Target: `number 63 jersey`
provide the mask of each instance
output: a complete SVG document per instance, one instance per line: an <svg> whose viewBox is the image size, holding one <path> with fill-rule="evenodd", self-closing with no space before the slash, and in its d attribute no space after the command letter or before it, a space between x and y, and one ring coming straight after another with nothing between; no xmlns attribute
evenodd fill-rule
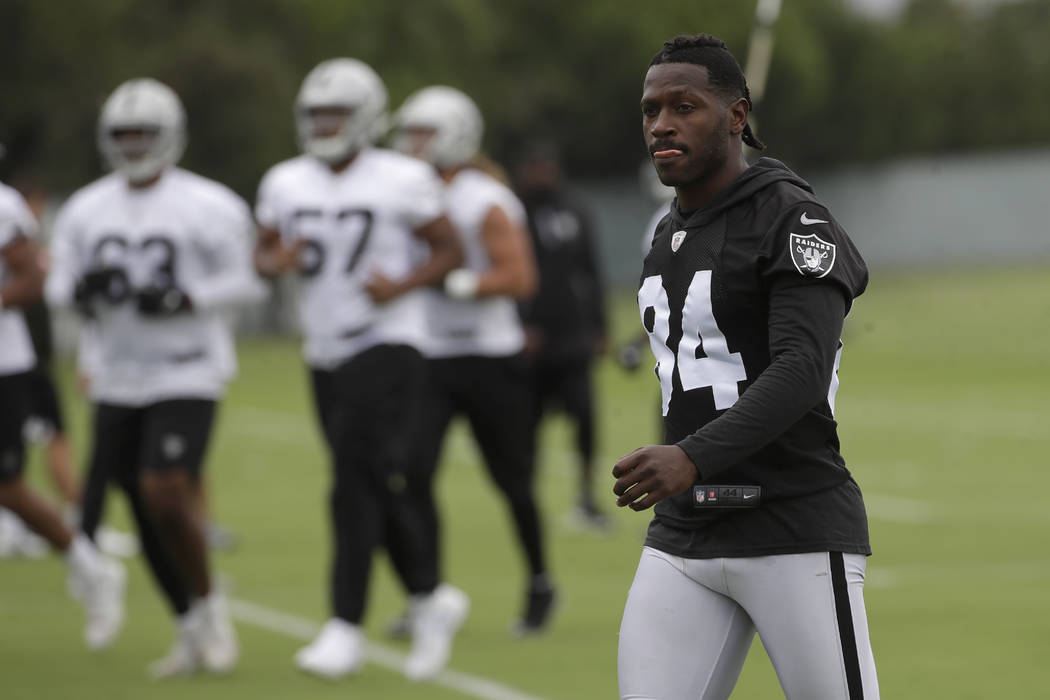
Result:
<svg viewBox="0 0 1050 700"><path fill-rule="evenodd" d="M679 444L697 464L703 483L761 487L760 506L753 508L717 508L697 503L693 489L657 504L650 534L656 545L684 556L748 556L820 549L866 551L867 538L863 504L841 456L833 412L843 316L867 284L867 267L846 234L814 196L808 184L777 161L763 157L705 207L684 217L674 207L658 228L644 263L638 298L641 317L657 362L655 370L661 386L666 444ZM669 542L661 527L691 532L683 541ZM810 501L822 493L832 494L828 503Z"/></svg>
<svg viewBox="0 0 1050 700"><path fill-rule="evenodd" d="M122 176L112 173L77 191L63 206L56 218L50 247L51 263L45 290L48 302L55 306L72 306L77 284L92 272L114 271L124 283L110 285L92 300L90 397L97 402L139 406L174 398L220 398L237 367L227 311L236 305L261 299L266 294L251 265L253 223L248 205L225 186L179 168L166 170L155 184L141 188L131 187ZM140 312L136 294L146 287L179 290L189 297L191 308L167 314Z"/></svg>

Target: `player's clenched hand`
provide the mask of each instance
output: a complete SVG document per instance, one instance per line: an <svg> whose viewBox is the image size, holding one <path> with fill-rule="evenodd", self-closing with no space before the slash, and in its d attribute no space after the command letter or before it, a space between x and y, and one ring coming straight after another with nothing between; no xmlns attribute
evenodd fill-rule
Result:
<svg viewBox="0 0 1050 700"><path fill-rule="evenodd" d="M699 479L695 465L682 449L675 445L653 445L637 449L620 459L611 471L617 479L612 490L618 496L617 507L629 506L636 511L645 510L663 499L680 494L692 486Z"/></svg>
<svg viewBox="0 0 1050 700"><path fill-rule="evenodd" d="M403 291L399 284L381 273L377 271L372 273L370 277L364 286L366 291L375 303L380 304L384 303L400 295Z"/></svg>
<svg viewBox="0 0 1050 700"><path fill-rule="evenodd" d="M289 270L293 270L299 267L302 254L306 244L306 239L298 239L289 245L278 244L274 249L272 255L272 263L276 272L281 273Z"/></svg>

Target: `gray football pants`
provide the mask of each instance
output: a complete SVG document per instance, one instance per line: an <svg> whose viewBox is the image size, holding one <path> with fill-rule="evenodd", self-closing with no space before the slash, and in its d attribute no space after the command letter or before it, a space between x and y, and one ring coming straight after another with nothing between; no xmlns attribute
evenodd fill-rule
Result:
<svg viewBox="0 0 1050 700"><path fill-rule="evenodd" d="M756 631L764 644L788 700L878 700L879 694L862 593L866 562L864 555L823 552L746 558L685 559L645 546L628 598L621 623L618 656L618 677L621 700L724 700L736 684Z"/></svg>

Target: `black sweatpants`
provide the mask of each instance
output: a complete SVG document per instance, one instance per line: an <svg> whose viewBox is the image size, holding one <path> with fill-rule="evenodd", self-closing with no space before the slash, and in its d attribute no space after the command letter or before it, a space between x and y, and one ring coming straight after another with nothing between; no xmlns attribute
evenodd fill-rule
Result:
<svg viewBox="0 0 1050 700"><path fill-rule="evenodd" d="M591 375L592 362L590 357L567 358L559 359L540 357L532 362L531 369L536 395L533 418L537 430L546 410L552 402L562 407L574 425L577 451L583 461L589 462L593 459L595 448L595 416Z"/></svg>
<svg viewBox="0 0 1050 700"><path fill-rule="evenodd" d="M416 453L411 474L412 492L425 516L425 533L431 539L427 551L434 553L433 567L439 568L440 522L433 496L433 481L440 460L442 445L451 420L459 414L466 416L483 457L490 476L506 500L531 575L546 573L546 566L541 523L533 489L534 461L532 455L532 393L525 367L519 357L494 357L466 356L428 360L427 381ZM394 565L410 590L413 574L404 564L404 555L395 547L388 547Z"/></svg>
<svg viewBox="0 0 1050 700"><path fill-rule="evenodd" d="M380 345L358 354L331 372L314 371L313 378L319 418L332 454L333 478L330 501L334 548L331 576L331 603L336 616L356 625L363 619L374 550L385 542L393 543L415 570L414 586L421 592L429 592L437 585L436 557L428 551L429 540L424 533L424 518L417 500L410 495L408 475L426 367L418 351L403 345Z"/></svg>

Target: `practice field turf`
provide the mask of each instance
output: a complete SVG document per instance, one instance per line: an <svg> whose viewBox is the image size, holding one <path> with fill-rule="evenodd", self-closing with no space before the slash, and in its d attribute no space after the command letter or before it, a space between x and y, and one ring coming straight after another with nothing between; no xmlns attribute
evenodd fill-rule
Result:
<svg viewBox="0 0 1050 700"><path fill-rule="evenodd" d="M384 624L401 609L403 597L384 560L376 568L367 623L370 639L382 646L358 676L334 684L298 674L290 657L326 615L326 471L295 341L242 339L240 373L222 409L208 469L216 518L239 536L238 549L214 558L235 603L244 661L231 677L149 682L144 667L171 644L172 625L139 560L129 562L128 622L118 642L105 653L91 654L80 643L81 613L66 594L61 561L0 560L0 697L4 700L183 698L227 700L285 698L580 700L615 698L617 626L650 515L617 511L609 536L579 531L568 516L576 493L570 434L559 418L544 429L540 487L553 567L563 602L548 634L527 640L511 640L507 630L522 602L523 566L504 511L462 424L449 436L440 482L447 578L470 594L473 610L457 640L450 672L437 683L412 684L391 668L406 646L383 637ZM883 698L1044 698L1050 686L1045 660L1050 609L1050 560L1048 556L1050 419L1050 275L1045 268L876 272L873 286L857 304L847 327L837 408L845 456L868 502L873 542L866 597ZM610 467L618 456L652 439L656 432L657 384L649 370L628 375L608 359L599 364L601 497L612 511ZM757 642L733 698L762 699L781 697L771 665ZM629 293L617 297L617 339L636 333ZM83 449L84 407L69 393L75 439ZM108 521L127 528L126 510L114 492ZM41 467L34 464L32 479L41 484Z"/></svg>

